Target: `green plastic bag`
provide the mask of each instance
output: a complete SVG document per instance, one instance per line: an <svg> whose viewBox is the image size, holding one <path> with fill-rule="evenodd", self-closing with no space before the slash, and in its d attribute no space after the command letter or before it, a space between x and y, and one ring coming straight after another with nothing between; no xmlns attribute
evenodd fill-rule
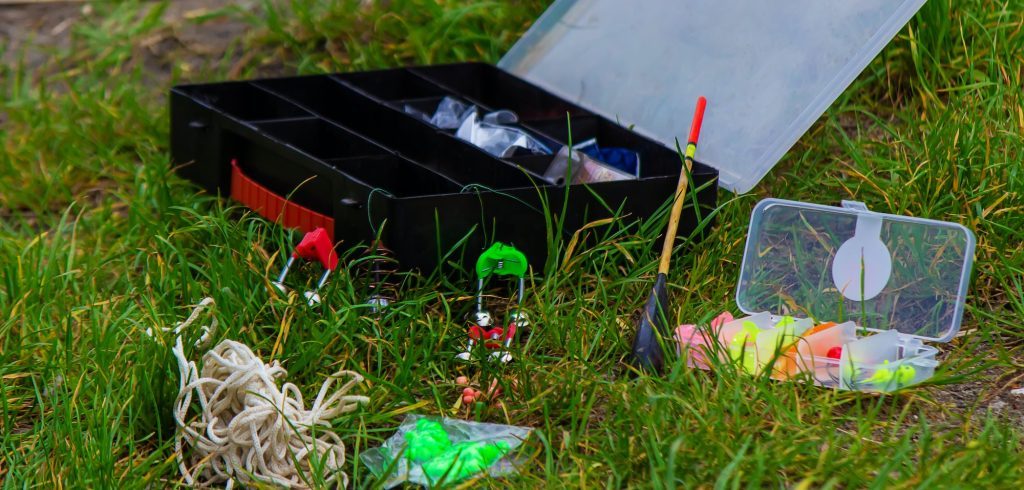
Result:
<svg viewBox="0 0 1024 490"><path fill-rule="evenodd" d="M483 474L493 477L505 475L516 471L515 451L530 434L532 428L495 424L471 422L455 419L408 415L395 433L380 447L362 453L360 457L363 463L377 477L383 479L387 488L407 482L429 487L451 484Z"/></svg>

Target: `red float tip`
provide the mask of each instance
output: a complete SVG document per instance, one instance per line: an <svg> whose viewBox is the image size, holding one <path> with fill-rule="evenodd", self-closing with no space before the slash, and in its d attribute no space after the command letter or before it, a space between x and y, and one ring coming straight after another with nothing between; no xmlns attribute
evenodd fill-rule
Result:
<svg viewBox="0 0 1024 490"><path fill-rule="evenodd" d="M698 141L707 102L706 97L700 96L697 101L696 107L693 120L691 126L690 134L688 140L688 145L691 144L696 145Z"/></svg>

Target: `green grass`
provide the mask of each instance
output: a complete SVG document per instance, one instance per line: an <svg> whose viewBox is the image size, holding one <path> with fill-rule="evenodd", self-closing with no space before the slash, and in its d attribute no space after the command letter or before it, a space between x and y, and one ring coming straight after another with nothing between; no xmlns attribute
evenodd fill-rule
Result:
<svg viewBox="0 0 1024 490"><path fill-rule="evenodd" d="M453 409L459 390L452 381L464 369L450 359L461 346L471 279L435 284L412 275L403 282L400 304L379 319L358 306L365 294L354 272L335 276L326 292L331 308L315 312L296 301L268 300L267 285L281 264L280 252L298 237L224 201L202 194L172 173L168 146L166 92L175 81L257 75L282 64L286 73L313 73L464 60L496 61L546 5L544 1L504 2L392 0L387 11L352 0L266 3L261 9L212 11L187 21L201 26L226 16L251 23L248 35L206 66L171 65L171 80L153 76L144 62L152 38L173 31L159 19L161 3L96 3L93 14L73 24L70 48L55 49L44 66L0 66L0 473L6 487L138 488L179 483L173 456L171 407L178 385L170 350L143 335L147 327L172 325L205 295L214 296L222 328L216 337L244 341L264 357L282 360L293 381L312 390L324 376L342 367L366 373L370 406L333 424L351 451L345 469L360 487L375 483L355 455L387 439L407 411L448 415L536 427L521 475L480 485L495 487L660 487L1019 488L1024 479L1021 402L1014 407L1006 391L1021 385L1024 293L1024 7L1019 2L931 0L758 187L743 197L721 191L718 222L699 247L684 246L673 262L671 291L677 320L707 320L723 309L735 310L733 295L750 211L758 199L770 196L830 204L849 198L866 202L873 210L963 223L977 234L978 249L962 337L943 347L942 368L933 382L884 397L753 378L726 367L711 375L675 363L665 377L633 377L627 365L630 316L640 307L653 273L655 228L625 232L599 227L583 232L599 239L566 255L568 243L556 241L557 259L533 276L528 306L537 325L514 365L473 373L483 383L498 375L511 391L499 408Z"/></svg>

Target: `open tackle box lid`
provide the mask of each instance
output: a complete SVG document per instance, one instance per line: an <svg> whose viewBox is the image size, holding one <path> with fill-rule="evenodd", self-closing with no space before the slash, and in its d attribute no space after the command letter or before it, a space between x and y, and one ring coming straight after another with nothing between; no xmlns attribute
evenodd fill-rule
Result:
<svg viewBox="0 0 1024 490"><path fill-rule="evenodd" d="M922 6L926 0L789 0L785 2L763 2L744 0L646 0L640 3L617 0L556 0L502 59L498 66L585 108L626 125L674 149L675 138L683 138L698 95L707 96L711 107L704 121L699 160L719 170L721 186L743 193L755 186Z"/></svg>
<svg viewBox="0 0 1024 490"><path fill-rule="evenodd" d="M975 249L975 237L961 224L872 212L859 202L844 201L842 208L775 199L766 199L757 204L752 214L736 295L738 307L747 314L766 311L838 322L852 320L865 329L877 332L893 330L925 340L947 342L959 332Z"/></svg>

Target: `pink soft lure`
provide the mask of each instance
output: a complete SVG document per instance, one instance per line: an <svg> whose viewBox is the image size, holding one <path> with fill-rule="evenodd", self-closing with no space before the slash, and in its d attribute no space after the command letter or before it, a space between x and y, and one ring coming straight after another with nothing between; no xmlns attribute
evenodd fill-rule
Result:
<svg viewBox="0 0 1024 490"><path fill-rule="evenodd" d="M708 368L705 350L698 347L707 345L708 342L705 335L700 335L700 330L695 324L682 324L676 330L676 339L682 348L688 348L690 352L689 365L704 369ZM710 328L715 334L725 324L734 320L733 316L730 312L726 311L720 314L710 322ZM711 337L714 339L718 337Z"/></svg>
<svg viewBox="0 0 1024 490"><path fill-rule="evenodd" d="M699 330L695 324L682 324L676 330L677 341L683 344L687 344L691 342L694 336ZM733 321L734 319L733 315L730 312L726 311L720 314L710 322L710 327L712 331L716 331L726 323Z"/></svg>

